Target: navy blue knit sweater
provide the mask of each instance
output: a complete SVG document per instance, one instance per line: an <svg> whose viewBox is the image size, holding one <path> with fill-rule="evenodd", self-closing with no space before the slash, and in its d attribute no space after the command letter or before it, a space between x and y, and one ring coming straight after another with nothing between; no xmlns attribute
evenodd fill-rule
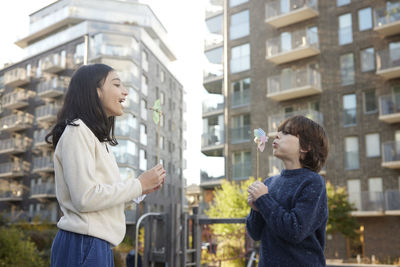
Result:
<svg viewBox="0 0 400 267"><path fill-rule="evenodd" d="M326 225L328 217L327 198L324 179L318 174L306 168L291 170L283 170L281 174L267 179L264 183L269 189L269 193L261 196L254 203L260 212L257 212L252 209L246 221L247 230L251 238L257 241L261 239L260 256L259 266L326 266L324 254L325 237Z"/></svg>

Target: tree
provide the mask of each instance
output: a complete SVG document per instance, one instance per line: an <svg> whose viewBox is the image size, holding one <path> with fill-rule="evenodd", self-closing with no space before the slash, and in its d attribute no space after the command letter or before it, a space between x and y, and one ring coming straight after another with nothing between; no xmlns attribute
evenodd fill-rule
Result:
<svg viewBox="0 0 400 267"><path fill-rule="evenodd" d="M217 188L214 192L214 197L213 201L205 212L210 218L240 218L245 217L250 213L250 208L247 202L247 189L249 185L255 181L254 177L241 182L234 182L222 181L221 188ZM210 226L213 235L218 246L215 254L205 253L203 256L203 261L219 261L223 262L222 265L227 264L227 266L244 266L244 260L242 256L245 252L245 224L216 224Z"/></svg>
<svg viewBox="0 0 400 267"><path fill-rule="evenodd" d="M346 189L343 187L339 187L335 188L329 181L326 185L328 201L329 216L327 226L327 234L332 234L336 232L342 233L345 237L352 238L357 237L357 229L359 229L359 226L355 218L351 216L350 212L355 210L354 206L348 202L348 195Z"/></svg>

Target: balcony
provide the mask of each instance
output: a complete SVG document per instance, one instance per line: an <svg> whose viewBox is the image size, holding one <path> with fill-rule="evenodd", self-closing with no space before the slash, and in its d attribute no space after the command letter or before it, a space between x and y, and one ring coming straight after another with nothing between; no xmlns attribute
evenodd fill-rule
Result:
<svg viewBox="0 0 400 267"><path fill-rule="evenodd" d="M223 5L224 1L222 0L210 0L206 2L208 3L207 4L205 9L206 13L206 19L223 13Z"/></svg>
<svg viewBox="0 0 400 267"><path fill-rule="evenodd" d="M64 95L68 87L69 82L69 78L67 77L54 77L51 79L46 81L39 84L37 90L38 96L42 98L52 98Z"/></svg>
<svg viewBox="0 0 400 267"><path fill-rule="evenodd" d="M19 67L5 72L4 77L4 81L3 81L5 86L14 87L24 85L30 82L30 73L28 74L26 69L24 68Z"/></svg>
<svg viewBox="0 0 400 267"><path fill-rule="evenodd" d="M386 7L382 8L376 9L374 14L375 18L374 20L375 22L374 30L386 37L400 33L400 3L398 2L396 3L386 2Z"/></svg>
<svg viewBox="0 0 400 267"><path fill-rule="evenodd" d="M57 210L55 209L45 209L37 211L33 211L30 217L34 219L33 220L37 219L38 220L44 222L44 221L52 223L57 223Z"/></svg>
<svg viewBox="0 0 400 267"><path fill-rule="evenodd" d="M396 123L400 122L400 94L393 94L389 95L379 96L379 120L392 124L392 123Z"/></svg>
<svg viewBox="0 0 400 267"><path fill-rule="evenodd" d="M249 142L251 138L252 134L250 129L250 125L244 125L246 126L235 128L231 128L231 143L234 144L246 142Z"/></svg>
<svg viewBox="0 0 400 267"><path fill-rule="evenodd" d="M209 94L207 98L203 101L202 108L203 118L209 116L217 115L219 114L223 114L224 110L224 96L219 94Z"/></svg>
<svg viewBox="0 0 400 267"><path fill-rule="evenodd" d="M218 47L223 46L223 35L221 34L207 33L209 34L206 34L204 42L204 50L210 50Z"/></svg>
<svg viewBox="0 0 400 267"><path fill-rule="evenodd" d="M364 192L349 192L348 201L353 204L356 209L357 210L350 213L354 216L360 217L379 216L383 216L385 208L384 197L384 192L372 192L366 191Z"/></svg>
<svg viewBox="0 0 400 267"><path fill-rule="evenodd" d="M291 70L293 69L284 70L281 74L276 76L268 77L267 82L268 90L266 96L276 101L283 101L322 93L320 73L316 70L309 68L302 68L304 69Z"/></svg>
<svg viewBox="0 0 400 267"><path fill-rule="evenodd" d="M18 187L20 188L15 188L14 190L0 191L0 201L22 201L22 197L23 193L22 186Z"/></svg>
<svg viewBox="0 0 400 267"><path fill-rule="evenodd" d="M34 96L35 94L33 91L27 90L20 88L15 88L12 92L5 94L2 98L2 102L3 108L14 109L22 108L27 106L29 105L28 100L30 98Z"/></svg>
<svg viewBox="0 0 400 267"><path fill-rule="evenodd" d="M23 153L27 151L30 147L33 140L29 138L22 135L16 134L11 138L5 139L4 140L0 140L0 154L14 154Z"/></svg>
<svg viewBox="0 0 400 267"><path fill-rule="evenodd" d="M30 198L54 198L56 197L55 190L55 183L53 182L45 182L47 183L42 183L33 185L31 188L30 194Z"/></svg>
<svg viewBox="0 0 400 267"><path fill-rule="evenodd" d="M20 111L18 111L13 114L8 116L6 116L0 119L0 131L5 131L3 130L10 131L10 132L24 130L32 127L33 123L34 117L32 114Z"/></svg>
<svg viewBox="0 0 400 267"><path fill-rule="evenodd" d="M210 132L206 133L202 133L202 140L201 147L202 153L208 156L222 156L223 152L224 144L224 134L225 134L224 130L217 130L221 128L217 127L210 127L208 131Z"/></svg>
<svg viewBox="0 0 400 267"><path fill-rule="evenodd" d="M33 160L33 166L32 173L49 172L53 172L54 170L54 166L52 158L52 156L43 156L41 157L34 157Z"/></svg>
<svg viewBox="0 0 400 267"><path fill-rule="evenodd" d="M319 16L319 13L317 9L317 0L288 0L290 1L282 0L275 0L266 4L266 18L265 22L277 28L278 28L293 24L313 18ZM285 2L289 5L284 5Z"/></svg>
<svg viewBox="0 0 400 267"><path fill-rule="evenodd" d="M376 74L387 80L396 78L400 77L400 48L396 48L392 49L388 49L382 50L377 52L377 69Z"/></svg>
<svg viewBox="0 0 400 267"><path fill-rule="evenodd" d="M400 191L398 190L386 190L384 194L385 202L385 214L388 215L400 215Z"/></svg>
<svg viewBox="0 0 400 267"><path fill-rule="evenodd" d="M270 116L269 115L268 122L268 135L269 137L273 137L276 135L279 125L286 119L293 116L300 115L304 116L312 120L321 125L323 125L323 114L317 111L313 110L299 110L301 111L297 111L284 114L278 114Z"/></svg>
<svg viewBox="0 0 400 267"><path fill-rule="evenodd" d="M251 162L244 162L246 163L233 164L232 167L232 180L240 180L249 179L249 178L251 175Z"/></svg>
<svg viewBox="0 0 400 267"><path fill-rule="evenodd" d="M56 120L58 111L59 111L60 107L59 105L52 103L46 105L40 106L35 109L35 113L36 119L38 122L52 122Z"/></svg>
<svg viewBox="0 0 400 267"><path fill-rule="evenodd" d="M43 59L41 67L42 71L49 73L57 73L61 71L66 69L66 55L65 51L64 51L59 54L57 53L48 56Z"/></svg>
<svg viewBox="0 0 400 267"><path fill-rule="evenodd" d="M1 163L0 166L0 178L9 178L20 177L25 176L28 172L29 174L30 167L30 163L26 161L22 161L22 160L18 158L14 158L14 161L12 162Z"/></svg>
<svg viewBox="0 0 400 267"><path fill-rule="evenodd" d="M225 180L225 176L220 176L216 177L212 176L209 176L209 174L207 171L201 170L200 182L200 186L203 188L213 188L221 185L222 181Z"/></svg>
<svg viewBox="0 0 400 267"><path fill-rule="evenodd" d="M269 169L268 176L272 176L277 175L281 173L282 169L284 169L284 166L282 161L274 156L269 156Z"/></svg>
<svg viewBox="0 0 400 267"><path fill-rule="evenodd" d="M383 155L382 156L382 162L381 166L386 168L395 169L400 169L400 141L390 141L382 144Z"/></svg>
<svg viewBox="0 0 400 267"><path fill-rule="evenodd" d="M281 36L269 39L266 43L266 59L276 64L281 64L297 60L306 58L320 54L318 36L317 32L312 31L305 29L289 33L282 33Z"/></svg>
<svg viewBox="0 0 400 267"><path fill-rule="evenodd" d="M35 149L44 147L48 147L50 145L45 141L45 137L48 133L48 131L44 129L39 129L41 130L37 130L34 132L33 145L33 146Z"/></svg>
<svg viewBox="0 0 400 267"><path fill-rule="evenodd" d="M232 98L231 107L234 108L238 108L246 106L249 106L251 101L250 89L245 89L247 90L233 92L232 94Z"/></svg>
<svg viewBox="0 0 400 267"><path fill-rule="evenodd" d="M222 64L208 64L215 70L205 71L204 70L203 81L203 85L208 92L211 93L218 94L222 94L223 80L223 69Z"/></svg>

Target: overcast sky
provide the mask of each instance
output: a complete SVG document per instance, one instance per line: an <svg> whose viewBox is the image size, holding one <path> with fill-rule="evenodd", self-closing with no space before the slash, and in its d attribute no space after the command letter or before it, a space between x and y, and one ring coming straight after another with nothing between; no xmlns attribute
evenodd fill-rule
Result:
<svg viewBox="0 0 400 267"><path fill-rule="evenodd" d="M185 99L187 107L187 112L185 116L187 123L187 129L185 136L187 143L187 149L184 153L187 163L187 169L183 171L188 184L195 183L199 183L200 163L205 161L206 157L200 153L201 145L202 122L201 115L201 101L198 99L203 99L205 95L205 91L202 85L202 78L204 58L203 50L205 26L204 21L204 6L206 1L200 0L193 1L183 0L143 0L142 2L149 4L162 23L168 31L169 42L172 46L178 60L169 66L173 73L183 85L186 92ZM23 56L23 50L12 43L28 34L29 16L32 13L54 2L54 0L14 0L1 3L0 14L0 21L2 37L0 44L0 68L4 63L19 61Z"/></svg>

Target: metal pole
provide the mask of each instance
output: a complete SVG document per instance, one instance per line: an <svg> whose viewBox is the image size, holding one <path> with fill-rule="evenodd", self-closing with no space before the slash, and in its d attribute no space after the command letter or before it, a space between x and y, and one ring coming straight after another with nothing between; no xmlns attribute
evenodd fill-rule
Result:
<svg viewBox="0 0 400 267"><path fill-rule="evenodd" d="M161 215L161 213L151 212L144 214L138 219L136 226L135 246L135 265L133 266L137 267L138 261L138 242L139 230L141 222L147 217L150 216L157 216Z"/></svg>

